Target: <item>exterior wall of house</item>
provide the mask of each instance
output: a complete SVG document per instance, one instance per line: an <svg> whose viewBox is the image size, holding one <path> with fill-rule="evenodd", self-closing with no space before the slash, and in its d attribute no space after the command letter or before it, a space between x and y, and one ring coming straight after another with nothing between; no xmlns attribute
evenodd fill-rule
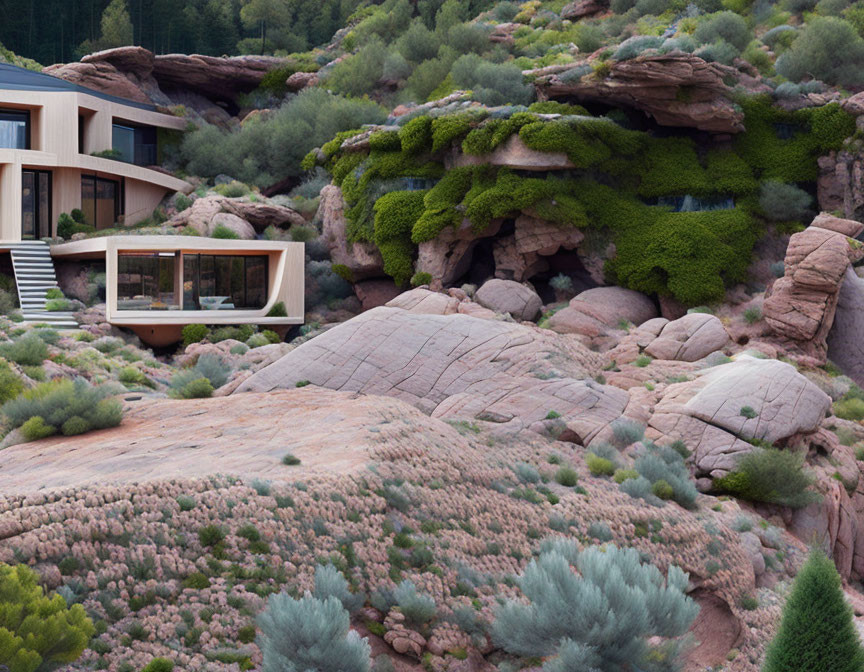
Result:
<svg viewBox="0 0 864 672"><path fill-rule="evenodd" d="M0 109L26 110L30 112L30 150L0 149L0 242L15 242L21 239L21 171L27 169L52 171L52 235L56 235L56 221L60 214L81 207L81 174L94 175L114 180L125 180L125 224L134 224L148 217L166 194L175 191L190 192L191 184L159 171L111 159L91 156L93 152L109 151L113 146L112 129L114 121L177 130L185 129L187 122L183 119L74 91L36 91L0 89ZM84 118L83 151L79 153L79 115Z"/></svg>
<svg viewBox="0 0 864 672"><path fill-rule="evenodd" d="M303 243L265 241L227 240L181 236L108 236L60 244L51 247L52 256L71 259L104 259L106 272L106 320L112 324L133 329L144 341L154 345L165 345L179 340L183 325L199 323L210 325L256 324L277 330L304 322L304 277L305 249ZM182 282L184 254L246 255L266 255L268 259L269 278L267 300L263 308L252 310L118 310L118 258L121 253L166 252L179 253L178 275ZM268 317L270 310L279 302L284 304L288 316Z"/></svg>

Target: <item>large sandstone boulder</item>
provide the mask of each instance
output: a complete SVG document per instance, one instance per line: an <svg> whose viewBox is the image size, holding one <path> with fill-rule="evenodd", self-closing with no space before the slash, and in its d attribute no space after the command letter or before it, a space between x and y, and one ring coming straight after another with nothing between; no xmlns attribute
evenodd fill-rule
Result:
<svg viewBox="0 0 864 672"><path fill-rule="evenodd" d="M828 356L840 369L860 386L864 386L864 281L849 267L841 285L833 324L827 338Z"/></svg>
<svg viewBox="0 0 864 672"><path fill-rule="evenodd" d="M608 0L576 0L564 6L560 13L562 19L574 21L586 16L589 16L603 12L607 10L609 6Z"/></svg>
<svg viewBox="0 0 864 672"><path fill-rule="evenodd" d="M514 319L522 321L532 321L539 316L542 306L542 300L532 288L512 280L492 279L483 284L477 291L474 298L482 306L499 313L509 313Z"/></svg>
<svg viewBox="0 0 864 672"><path fill-rule="evenodd" d="M454 297L441 293L432 291L424 287L419 287L403 293L386 303L387 307L399 308L413 313L445 315L457 313L460 301Z"/></svg>
<svg viewBox="0 0 864 672"><path fill-rule="evenodd" d="M306 224L306 220L298 213L290 208L270 203L250 201L241 199L234 199L216 195L212 195L195 199L191 206L171 218L166 224L177 227L188 226L193 228L203 235L211 235L217 219L232 228L237 225L237 219L242 220L251 231L250 238L254 238L256 233L262 232L270 225L285 229L295 224Z"/></svg>
<svg viewBox="0 0 864 672"><path fill-rule="evenodd" d="M351 280L355 282L365 279L383 276L383 259L375 246L371 243L349 242L347 232L347 221L344 213L346 206L340 187L329 185L324 187L320 193L318 216L322 223L323 238L329 248L333 264L345 266L350 273Z"/></svg>
<svg viewBox="0 0 864 672"><path fill-rule="evenodd" d="M692 452L697 475L721 476L734 469L739 457L754 450L748 440L756 439L773 443L798 434L815 433L831 407L831 398L790 365L777 360L759 359L742 354L736 361L707 369L691 381L670 385L655 409L648 425L667 437L684 440Z"/></svg>
<svg viewBox="0 0 864 672"><path fill-rule="evenodd" d="M676 360L692 362L701 359L709 354L725 347L729 342L729 336L721 321L716 316L703 313L691 313L663 325L657 337L644 347L645 353L657 359Z"/></svg>
<svg viewBox="0 0 864 672"><path fill-rule="evenodd" d="M744 130L743 113L731 100L732 88L724 81L730 78L738 79L740 75L736 69L713 62L707 62L693 54L672 53L660 55L646 55L612 64L610 75L604 78L586 77L579 79L561 77L563 72L538 71L534 84L540 99L568 97L576 100L626 106L642 110L663 126L688 127L716 133L737 133ZM679 95L682 88L687 90L688 96Z"/></svg>
<svg viewBox="0 0 864 672"><path fill-rule="evenodd" d="M398 397L439 418L508 423L513 429L527 428L544 433L550 410L559 415L559 438L585 444L625 412L629 399L628 392L595 383L592 378L599 373L603 360L572 337L556 335L550 331L504 321L484 320L462 314L448 315L417 314L394 308L381 307L367 312L304 343L271 366L262 369L239 386L237 392L262 392L280 388L292 388L301 381L334 389Z"/></svg>
<svg viewBox="0 0 864 672"><path fill-rule="evenodd" d="M167 105L172 103L171 95L176 91L188 91L202 96L210 100L233 101L238 94L251 91L259 85L267 73L285 64L286 60L278 57L252 55L228 57L176 54L156 55L141 47L130 46L101 51L83 57L80 62L48 66L44 72L102 92L156 105Z"/></svg>
<svg viewBox="0 0 864 672"><path fill-rule="evenodd" d="M559 333L576 333L591 337L599 336L611 329L619 329L622 321L639 325L657 316L657 309L653 302L645 295L629 289L614 286L593 288L580 293L570 301L568 306L558 311L550 317L548 327Z"/></svg>
<svg viewBox="0 0 864 672"><path fill-rule="evenodd" d="M822 212L806 230L793 235L790 239L785 260L785 274L775 282L763 304L764 319L774 331L779 339L797 348L805 354L825 361L827 349L826 339L833 323L841 286L849 264L864 256L864 245L852 239L864 230L864 224L851 220L841 219Z"/></svg>

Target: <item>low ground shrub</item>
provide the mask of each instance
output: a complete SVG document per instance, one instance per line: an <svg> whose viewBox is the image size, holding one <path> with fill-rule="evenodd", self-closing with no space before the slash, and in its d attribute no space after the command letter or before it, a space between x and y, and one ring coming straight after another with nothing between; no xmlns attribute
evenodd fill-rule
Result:
<svg viewBox="0 0 864 672"><path fill-rule="evenodd" d="M94 386L80 378L74 381L66 380L54 380L40 384L3 405L1 411L14 427L21 427L25 435L45 436L59 432L78 434L93 430L117 426L122 420L123 410L119 401L109 398L113 389L106 385Z"/></svg>
<svg viewBox="0 0 864 672"><path fill-rule="evenodd" d="M48 349L44 340L40 339L37 335L28 333L11 342L0 343L0 355L6 359L19 365L34 366L41 365L48 356Z"/></svg>
<svg viewBox="0 0 864 672"><path fill-rule="evenodd" d="M819 495L810 489L816 478L804 469L805 455L798 452L773 448L757 448L741 460L734 471L723 477L713 480L713 487L717 492L729 494L749 501L776 504L793 508L800 508L819 500Z"/></svg>

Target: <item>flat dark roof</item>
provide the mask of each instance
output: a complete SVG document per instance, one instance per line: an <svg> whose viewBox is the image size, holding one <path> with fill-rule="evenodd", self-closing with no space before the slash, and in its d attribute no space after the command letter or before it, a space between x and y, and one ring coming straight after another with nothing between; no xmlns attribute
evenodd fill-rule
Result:
<svg viewBox="0 0 864 672"><path fill-rule="evenodd" d="M30 70L6 63L0 63L0 90L21 90L50 92L63 91L70 91L83 93L109 101L140 109L155 111L155 106L137 102L103 93L65 80L54 76Z"/></svg>

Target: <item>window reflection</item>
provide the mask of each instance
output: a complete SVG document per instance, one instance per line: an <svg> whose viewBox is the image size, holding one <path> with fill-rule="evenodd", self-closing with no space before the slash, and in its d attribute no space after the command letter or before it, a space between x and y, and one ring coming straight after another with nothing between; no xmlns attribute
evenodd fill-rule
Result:
<svg viewBox="0 0 864 672"><path fill-rule="evenodd" d="M29 149L29 112L7 111L0 110L0 148L17 149Z"/></svg>
<svg viewBox="0 0 864 672"><path fill-rule="evenodd" d="M183 284L184 310L215 310L260 309L266 305L268 288L267 256L261 256L184 254L184 280Z"/></svg>
<svg viewBox="0 0 864 672"><path fill-rule="evenodd" d="M118 255L117 305L119 310L180 310L180 305L177 285L179 278L179 256L172 252L167 253L125 254Z"/></svg>

